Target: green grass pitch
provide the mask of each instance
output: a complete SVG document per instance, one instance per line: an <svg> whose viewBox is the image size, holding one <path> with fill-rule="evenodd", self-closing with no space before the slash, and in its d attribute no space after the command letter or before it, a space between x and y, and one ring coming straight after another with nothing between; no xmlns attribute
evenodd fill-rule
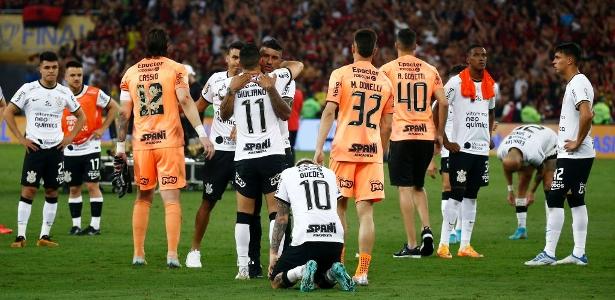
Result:
<svg viewBox="0 0 615 300"><path fill-rule="evenodd" d="M615 160L596 160L590 176L586 200L590 217L587 250L590 264L585 267L573 266L525 267L523 262L533 257L544 247L544 196L537 192L536 203L530 207L528 217L529 240L513 241L506 239L516 228L515 210L504 201L506 190L500 164L491 157L491 184L479 192L477 220L471 244L486 257L478 260L454 257L451 261L433 257L418 259L393 259L392 254L405 242L396 189L386 186L387 199L375 206L376 241L370 273L370 287L361 287L354 293L345 293L335 290L318 290L307 295L296 290L272 290L267 280L236 281L234 230L235 208L234 193L228 190L213 212L211 222L203 242L202 253L203 269L166 269L166 243L162 202L158 195L152 207L146 245L148 265L141 268L131 267L132 249L131 222L133 193L121 199L108 192L104 194L105 199L102 220L102 235L95 237L76 237L68 235L71 223L66 194L61 195L52 234L61 247L51 249L35 247L35 241L40 231L43 199L41 192L35 199L28 227L28 246L23 249L8 248L15 235L0 235L0 299L66 299L70 298L161 299L196 299L335 298L367 298L371 299L418 298L452 299L457 298L504 298L545 299L612 298L615 291L615 225L614 218ZM0 176L0 222L16 230L16 215L23 150L22 146L2 144L0 148L1 157ZM189 249L195 213L201 199L201 192L186 191L182 193L183 222L180 251L182 265ZM432 225L437 244L442 219L440 213L440 177L426 180ZM350 209L348 217L350 227L347 241L346 262L349 272L353 273L358 261L353 256L357 248L357 223L354 209ZM564 257L572 251L571 216L567 208L565 224L557 251L557 257ZM268 263L267 218L263 212L262 261ZM83 227L89 223L89 202L84 194ZM451 250L454 255L458 246L452 246Z"/></svg>

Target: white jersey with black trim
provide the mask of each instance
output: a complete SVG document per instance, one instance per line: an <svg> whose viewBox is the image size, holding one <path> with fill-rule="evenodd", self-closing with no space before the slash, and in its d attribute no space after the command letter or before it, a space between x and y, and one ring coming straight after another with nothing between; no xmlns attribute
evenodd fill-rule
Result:
<svg viewBox="0 0 615 300"><path fill-rule="evenodd" d="M93 153L97 153L101 152L101 140L96 138L95 139L93 135L90 139L80 144L72 144L64 148L64 156L81 156ZM97 106L103 109L107 107L112 98L105 93L99 88L96 102L96 106ZM82 97L88 92L88 86L84 84L81 92L75 96L78 102L80 102ZM90 117L86 115L86 118ZM71 117L75 118L72 116L68 116Z"/></svg>
<svg viewBox="0 0 615 300"><path fill-rule="evenodd" d="M56 146L60 144L64 137L61 124L64 109L67 108L70 112L74 112L78 110L80 106L70 89L59 84L52 88L47 88L41 85L39 81L35 81L25 84L17 91L11 100L11 102L24 112L27 121L25 137L39 145L43 149L48 149Z"/></svg>
<svg viewBox="0 0 615 300"><path fill-rule="evenodd" d="M288 122L286 119L285 121L280 119L280 132L281 132L285 148L290 148L291 146L290 140L289 137ZM282 94L279 95L283 98L288 97L294 99L294 97L296 89L296 85L294 80L292 80L285 88ZM291 103L291 109L292 107L292 101Z"/></svg>
<svg viewBox="0 0 615 300"><path fill-rule="evenodd" d="M488 156L490 148L489 111L495 108L496 95L490 99L483 99L481 88L481 82L474 82L477 97L473 100L467 97L462 96L461 91L461 79L459 74L450 78L444 88L446 97L449 102L449 110L452 110L453 115L451 124L452 128L449 136L449 141L459 144L461 152L472 154Z"/></svg>
<svg viewBox="0 0 615 300"><path fill-rule="evenodd" d="M292 246L297 246L307 242L344 242L344 231L337 213L337 201L341 196L337 183L336 175L328 168L313 164L303 164L296 167L289 168L282 172L280 181L275 196L279 201L283 201L289 204L293 215Z"/></svg>
<svg viewBox="0 0 615 300"><path fill-rule="evenodd" d="M556 154L557 142L557 134L549 128L539 125L529 124L516 127L513 131L502 140L497 150L497 157L501 160L507 155L511 148L517 148L522 153L524 165L530 165L536 167L540 166L544 161L547 158Z"/></svg>
<svg viewBox="0 0 615 300"><path fill-rule="evenodd" d="M235 124L234 116L224 122L220 116L220 108L223 98L219 94L224 84L224 81L229 78L227 71L215 72L207 81L201 93L204 100L213 105L214 117L209 137L210 140L214 146L215 150L224 151L235 151L236 143L230 136L231 133Z"/></svg>
<svg viewBox="0 0 615 300"><path fill-rule="evenodd" d="M236 92L234 103L234 115L237 132L235 154L235 161L262 157L272 155L285 155L283 140L280 130L279 122L281 121L275 114L268 93L255 82L250 82L241 89ZM278 76L274 86L281 96L285 88L292 79L290 71L285 68L273 70L269 76ZM227 78L219 92L221 98L225 97L232 78Z"/></svg>
<svg viewBox="0 0 615 300"><path fill-rule="evenodd" d="M568 152L563 148L567 140L576 140L579 129L579 112L578 108L580 103L588 100L590 108L593 112L593 108L594 91L590 81L584 74L578 73L567 83L562 105L559 125L558 142L558 158L570 158L574 159L589 158L595 157L595 151L593 141L591 134L591 126L587 135L578 149L574 152Z"/></svg>

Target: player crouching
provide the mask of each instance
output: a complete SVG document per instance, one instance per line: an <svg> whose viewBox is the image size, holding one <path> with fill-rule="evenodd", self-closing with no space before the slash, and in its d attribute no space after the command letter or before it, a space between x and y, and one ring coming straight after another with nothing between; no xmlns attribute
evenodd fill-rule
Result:
<svg viewBox="0 0 615 300"><path fill-rule="evenodd" d="M343 291L354 291L355 284L340 261L343 244L344 231L337 213L337 201L341 196L336 183L336 176L330 169L317 165L309 159L302 159L292 168L287 169L281 173L281 177L275 197L278 201L278 211L276 216L270 248L270 259L269 272L272 288L286 288L291 287L300 280L300 291L307 292L314 290L317 286L321 288L333 288L337 282ZM288 218L291 207L294 215L291 246L278 258L278 250L288 222Z"/></svg>

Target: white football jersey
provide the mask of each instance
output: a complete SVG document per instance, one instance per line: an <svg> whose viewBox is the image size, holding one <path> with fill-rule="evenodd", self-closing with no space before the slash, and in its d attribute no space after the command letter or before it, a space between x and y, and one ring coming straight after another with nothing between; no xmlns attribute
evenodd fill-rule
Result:
<svg viewBox="0 0 615 300"><path fill-rule="evenodd" d="M235 125L235 122L233 117L226 121L222 120L220 116L220 106L223 99L219 94L224 84L224 81L229 78L227 70L213 74L206 83L201 93L202 97L208 102L213 105L214 114L214 118L209 136L210 140L214 146L215 150L226 151L235 151L236 142L230 138L231 131Z"/></svg>
<svg viewBox="0 0 615 300"><path fill-rule="evenodd" d="M4 98L2 91L2 89L0 86L0 100L1 102Z"/></svg>
<svg viewBox="0 0 615 300"><path fill-rule="evenodd" d="M26 127L26 138L36 143L43 149L48 149L59 145L62 141L64 136L61 125L64 108L67 108L71 112L75 112L81 107L68 87L58 84L53 88L46 88L36 81L25 84L17 91L11 100L12 103L22 110L25 114L27 122Z"/></svg>
<svg viewBox="0 0 615 300"><path fill-rule="evenodd" d="M445 125L445 132L448 137L450 137L452 132L453 115L452 108L448 107L446 124ZM449 150L444 147L441 147L441 151L440 153L442 158L448 158L449 156ZM437 101L434 101L432 105L432 110L434 110L436 105L437 105Z"/></svg>
<svg viewBox="0 0 615 300"><path fill-rule="evenodd" d="M254 82L250 82L236 93L234 104L234 115L237 133L235 153L235 161L262 157L272 155L285 155L284 146L279 124L280 120L275 114L269 97L266 91ZM275 86L279 94L282 95L286 86L287 86L292 78L290 71L284 67L273 71L269 76L278 76ZM227 90L230 85L232 78L228 78L224 82L223 86L219 93L221 98L225 98Z"/></svg>
<svg viewBox="0 0 615 300"><path fill-rule="evenodd" d="M501 160L507 155L511 148L516 148L521 151L524 165L530 165L537 167L541 165L545 159L556 154L557 142L557 135L554 131L547 127L529 124L516 127L513 131L502 140L497 150L497 157Z"/></svg>
<svg viewBox="0 0 615 300"><path fill-rule="evenodd" d="M288 121L284 121L280 119L280 132L281 132L285 148L290 148L291 146L289 138ZM295 93L296 89L296 85L294 80L292 80L285 88L282 94L279 95L283 98L286 97L294 98Z"/></svg>
<svg viewBox="0 0 615 300"><path fill-rule="evenodd" d="M579 129L579 116L578 105L583 101L588 101L591 109L593 108L594 90L588 78L583 74L579 73L572 78L566 86L565 92L561 109L558 138L558 158L590 158L595 157L595 153L593 141L591 134L591 128L581 145L575 152L569 153L563 148L567 140L576 140Z"/></svg>
<svg viewBox="0 0 615 300"><path fill-rule="evenodd" d="M64 148L64 156L80 156L95 153L101 152L101 140L96 138L92 136L90 139L80 144L72 144L69 146ZM111 100L110 96L109 96L101 90L98 90L98 94L96 102L96 106L103 108L106 108ZM80 102L80 99L84 96L88 89L88 85L84 85L82 90L79 94L75 96L78 102ZM77 118L71 115L69 118ZM72 130L71 127L68 128ZM86 114L86 118L88 117Z"/></svg>
<svg viewBox="0 0 615 300"><path fill-rule="evenodd" d="M495 96L490 99L482 99L481 82L474 82L476 91L476 99L472 100L461 95L461 80L458 74L450 78L444 88L449 105L449 109L453 115L451 123L452 128L449 136L449 140L459 144L461 152L479 155L489 156L490 139L489 116L489 111L495 108Z"/></svg>
<svg viewBox="0 0 615 300"><path fill-rule="evenodd" d="M344 242L344 231L337 213L337 200L342 196L337 185L336 175L328 168L312 164L303 164L296 167L289 168L282 172L275 196L276 198L289 204L293 213L292 246L297 246L307 242Z"/></svg>

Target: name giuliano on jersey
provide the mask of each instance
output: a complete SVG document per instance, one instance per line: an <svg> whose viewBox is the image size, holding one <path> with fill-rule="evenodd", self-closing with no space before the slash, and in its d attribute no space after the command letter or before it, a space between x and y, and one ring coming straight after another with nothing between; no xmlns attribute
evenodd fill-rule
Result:
<svg viewBox="0 0 615 300"><path fill-rule="evenodd" d="M336 175L328 168L312 164L305 164L287 169L281 173L281 179L275 196L278 200L286 202L290 205L293 215L292 246L298 246L306 242L336 242L343 243L344 231L337 213L337 200L342 196L337 186Z"/></svg>
<svg viewBox="0 0 615 300"><path fill-rule="evenodd" d="M537 167L541 165L546 158L556 155L557 141L557 136L554 131L546 127L538 125L524 125L515 128L510 134L505 137L498 148L497 153L498 158L501 160L507 155L511 148L518 148L522 153L524 165L530 165Z"/></svg>
<svg viewBox="0 0 615 300"><path fill-rule="evenodd" d="M102 110L107 107L112 98L101 90L96 88L83 85L81 92L75 96L77 100L80 104L86 115L86 122L81 131L73 141L73 143L64 149L64 155L69 156L80 156L93 153L97 153L101 151L101 143L100 139L93 138L91 133L101 127L102 123ZM63 122L63 127L66 135L72 131L77 118L65 110Z"/></svg>
<svg viewBox="0 0 615 300"><path fill-rule="evenodd" d="M280 132L281 132L284 144L284 147L287 148L291 147L290 141L289 138L288 121L287 120L285 121L280 119L279 125L280 127ZM292 81L285 87L283 93L279 95L283 98L288 97L294 99L294 97L296 89L296 85L294 80L290 80ZM291 108L292 106L292 101L291 103Z"/></svg>
<svg viewBox="0 0 615 300"><path fill-rule="evenodd" d="M254 82L250 82L236 93L234 104L234 115L237 133L237 141L234 160L237 161L262 157L272 155L285 155L283 140L280 130L279 119L274 113L270 98L266 91ZM286 86L288 85L292 78L290 71L285 68L273 70L269 76L277 76L275 87L279 94L282 95ZM224 81L224 85L219 93L221 98L225 97L232 78L229 78Z"/></svg>
<svg viewBox="0 0 615 300"><path fill-rule="evenodd" d="M215 73L209 78L202 91L201 95L206 101L213 105L214 115L214 119L209 137L210 141L213 143L215 150L226 151L235 151L236 142L230 138L231 131L235 125L235 121L233 117L226 121L222 120L220 116L220 106L223 99L219 94L223 88L224 82L228 78L228 72L225 71Z"/></svg>
<svg viewBox="0 0 615 300"><path fill-rule="evenodd" d="M558 142L558 158L571 158L575 159L596 157L593 143L593 139L591 135L591 128L578 150L574 152L568 152L563 148L567 140L576 140L579 129L579 114L578 107L581 102L588 101L591 109L593 107L594 91L590 82L585 75L579 73L572 78L566 86L565 92L561 109L561 113L559 125Z"/></svg>
<svg viewBox="0 0 615 300"><path fill-rule="evenodd" d="M484 99L482 95L481 86L481 82L474 82L476 93L476 99L473 100L467 97L462 96L461 91L461 79L458 74L449 79L444 88L449 105L449 110L452 110L453 117L451 126L455 129L448 136L450 141L459 144L461 152L478 155L488 156L490 144L489 110L495 108L495 104L498 92L497 85L494 87L496 96L490 99Z"/></svg>
<svg viewBox="0 0 615 300"><path fill-rule="evenodd" d="M27 120L26 129L26 138L36 143L43 149L48 149L56 146L62 142L64 135L61 126L63 112L66 107L72 114L81 107L70 90L66 87L58 84L53 88L47 88L43 86L37 81L24 84L17 92L10 101L24 112Z"/></svg>

